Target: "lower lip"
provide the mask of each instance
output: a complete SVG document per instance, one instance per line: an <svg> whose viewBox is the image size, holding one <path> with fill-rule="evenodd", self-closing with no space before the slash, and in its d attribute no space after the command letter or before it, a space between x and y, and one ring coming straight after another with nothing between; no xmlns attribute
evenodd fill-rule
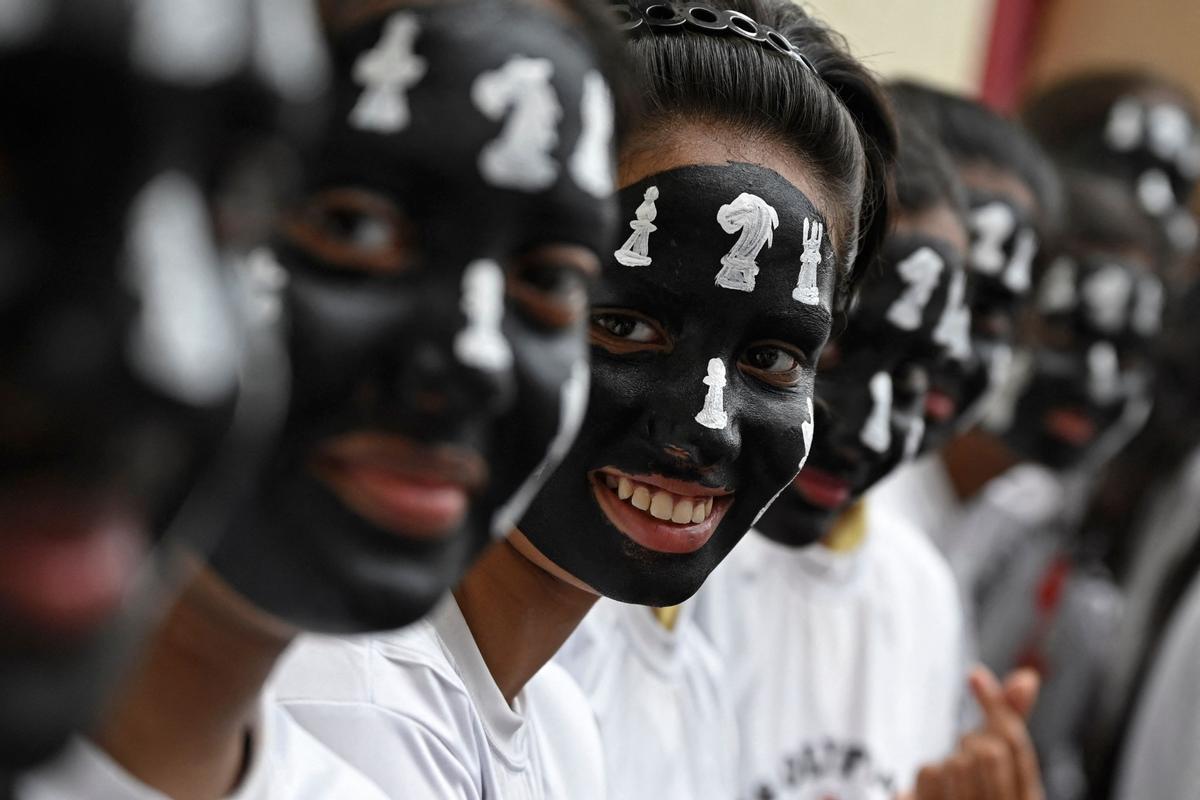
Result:
<svg viewBox="0 0 1200 800"><path fill-rule="evenodd" d="M343 502L361 516L382 528L404 538L431 540L448 538L463 524L470 506L467 490L459 485L427 480L374 466L342 462L322 465L317 474L338 496Z"/></svg>
<svg viewBox="0 0 1200 800"><path fill-rule="evenodd" d="M28 630L53 637L84 636L110 620L117 612L133 586L147 547L142 528L131 515L107 510L71 509L72 499L44 499L53 506L12 509L15 513L7 518L2 541L3 557L0 561L0 608Z"/></svg>
<svg viewBox="0 0 1200 800"><path fill-rule="evenodd" d="M598 504L611 523L625 535L638 544L652 551L669 554L686 554L698 551L711 539L731 502L728 496L714 498L713 510L703 522L687 525L660 521L637 509L628 503L619 499L616 493L603 484L593 480L593 492Z"/></svg>
<svg viewBox="0 0 1200 800"><path fill-rule="evenodd" d="M811 468L803 469L792 484L805 500L817 507L831 510L842 507L851 499L851 488L848 482L844 480Z"/></svg>
<svg viewBox="0 0 1200 800"><path fill-rule="evenodd" d="M945 422L952 418L956 409L956 405L953 399L946 393L939 391L930 391L927 395L925 403L926 414L936 422Z"/></svg>
<svg viewBox="0 0 1200 800"><path fill-rule="evenodd" d="M1078 446L1086 444L1095 437L1096 429L1094 422L1084 414L1077 411L1053 410L1046 414L1044 420L1044 428L1056 438L1071 445Z"/></svg>

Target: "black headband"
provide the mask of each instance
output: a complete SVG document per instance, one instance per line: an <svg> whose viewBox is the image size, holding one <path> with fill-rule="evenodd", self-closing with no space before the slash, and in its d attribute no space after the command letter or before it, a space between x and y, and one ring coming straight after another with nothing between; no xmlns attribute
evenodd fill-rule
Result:
<svg viewBox="0 0 1200 800"><path fill-rule="evenodd" d="M815 77L821 77L811 61L786 37L775 29L757 22L745 14L732 10L718 10L701 3L689 2L682 3L660 2L643 3L634 1L623 3L614 3L611 7L617 18L618 30L635 35L649 29L659 32L669 32L688 28L709 34L731 33L761 44L798 62Z"/></svg>

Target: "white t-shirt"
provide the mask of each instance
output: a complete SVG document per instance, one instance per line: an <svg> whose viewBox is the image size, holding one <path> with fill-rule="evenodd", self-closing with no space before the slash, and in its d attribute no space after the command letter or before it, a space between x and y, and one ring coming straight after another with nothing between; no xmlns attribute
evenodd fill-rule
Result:
<svg viewBox="0 0 1200 800"><path fill-rule="evenodd" d="M890 800L899 791L910 788L921 765L947 757L957 740L959 711L964 692L962 619L955 584L946 563L924 536L899 520L868 513L866 540L853 552L837 553L819 545L798 550L779 545L752 531L697 595L697 617L726 661L738 711L740 745L739 796L745 800L770 797L806 800Z"/></svg>
<svg viewBox="0 0 1200 800"><path fill-rule="evenodd" d="M954 489L940 455L936 451L894 471L871 490L867 496L874 514L881 518L901 518L916 530L926 533L940 551L946 552L948 541L956 531L964 506Z"/></svg>
<svg viewBox="0 0 1200 800"><path fill-rule="evenodd" d="M724 670L713 647L693 619L691 602L683 604L671 631L662 626L649 608L602 599L555 658L573 675L588 696L600 728L607 765L607 780L610 800L732 800L736 795L737 737L736 722Z"/></svg>
<svg viewBox="0 0 1200 800"><path fill-rule="evenodd" d="M605 797L604 767L599 735L585 696L561 667L551 663L538 672L509 707L495 683L454 598L449 595L425 620L395 634L349 639L310 637L303 640L282 666L275 685L280 703L304 728L382 787L388 796L408 800L480 798L491 800L599 800Z"/></svg>
<svg viewBox="0 0 1200 800"><path fill-rule="evenodd" d="M227 800L385 800L386 795L365 777L305 732L265 692L250 763L240 786ZM169 800L168 796L140 782L93 744L76 738L59 758L18 780L15 796L16 800Z"/></svg>
<svg viewBox="0 0 1200 800"><path fill-rule="evenodd" d="M1200 692L1195 691L1200 679L1200 576L1193 582L1172 619L1135 711L1116 782L1115 800L1179 800L1195 797L1200 786Z"/></svg>

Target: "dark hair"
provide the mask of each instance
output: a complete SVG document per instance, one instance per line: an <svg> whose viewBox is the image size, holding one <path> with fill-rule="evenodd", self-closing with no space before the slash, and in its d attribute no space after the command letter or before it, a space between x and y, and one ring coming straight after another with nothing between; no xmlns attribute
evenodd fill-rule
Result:
<svg viewBox="0 0 1200 800"><path fill-rule="evenodd" d="M1108 145L1105 138L1111 111L1118 102L1131 97L1148 100L1156 96L1181 108L1196 126L1200 126L1200 111L1186 90L1162 77L1140 70L1087 71L1057 82L1031 96L1023 106L1022 119L1030 131L1053 158L1067 165L1097 171L1133 183L1145 168L1127 155L1116 151ZM1177 186L1179 196L1185 199L1191 187Z"/></svg>
<svg viewBox="0 0 1200 800"><path fill-rule="evenodd" d="M976 101L911 81L901 81L892 85L890 92L894 102L902 106L938 138L959 166L982 164L1013 173L1029 186L1038 204L1038 214L1042 227L1052 231L1055 227L1061 211L1061 189L1054 166L1031 135L1018 124L997 114Z"/></svg>
<svg viewBox="0 0 1200 800"><path fill-rule="evenodd" d="M967 214L967 202L965 190L947 150L925 126L918 117L907 109L903 95L892 99L899 137L898 152L895 167L895 183L898 208L904 212L915 214L940 206L947 206L965 221Z"/></svg>
<svg viewBox="0 0 1200 800"><path fill-rule="evenodd" d="M840 212L829 222L837 240L841 270L836 305L840 308L857 284L862 268L875 257L889 224L890 168L895 156L896 136L888 103L872 74L848 53L844 40L788 0L707 0L713 8L739 11L785 36L814 66L819 78L800 63L758 43L736 35L717 35L684 29L659 34L652 31L633 37L628 46L636 88L640 92L644 114L640 130L653 132L686 119L726 124L748 134L781 142L817 173L820 185L828 188Z"/></svg>
<svg viewBox="0 0 1200 800"><path fill-rule="evenodd" d="M1164 255L1166 246L1162 230L1142 209L1136 197L1126 184L1113 178L1077 170L1062 172L1064 195L1064 215L1060 233L1061 245L1069 247L1074 242L1093 248L1109 250L1137 249L1148 253L1156 259Z"/></svg>

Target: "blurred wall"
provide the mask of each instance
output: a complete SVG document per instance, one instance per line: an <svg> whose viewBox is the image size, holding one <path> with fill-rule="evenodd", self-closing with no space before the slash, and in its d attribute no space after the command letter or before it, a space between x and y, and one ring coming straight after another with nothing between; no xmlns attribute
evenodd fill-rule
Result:
<svg viewBox="0 0 1200 800"><path fill-rule="evenodd" d="M1195 95L1200 95L1200 2L1192 0L1056 0L1047 4L1026 76L1027 84L1033 88L1086 67L1101 66L1113 67L1128 66L1145 67L1159 71L1189 87Z"/></svg>
<svg viewBox="0 0 1200 800"><path fill-rule="evenodd" d="M980 87L994 0L802 0L802 5L847 38L854 54L884 77L914 77L954 90L975 94Z"/></svg>

